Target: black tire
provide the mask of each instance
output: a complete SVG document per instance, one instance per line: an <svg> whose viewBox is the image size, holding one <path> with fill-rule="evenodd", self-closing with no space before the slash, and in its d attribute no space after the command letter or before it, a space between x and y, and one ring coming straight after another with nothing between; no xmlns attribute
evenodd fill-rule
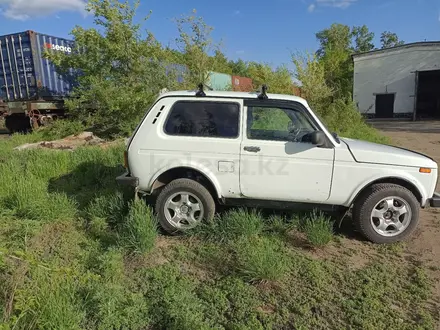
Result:
<svg viewBox="0 0 440 330"><path fill-rule="evenodd" d="M199 199L203 206L204 213L203 218L204 221L210 221L213 219L215 212L215 203L211 194L203 185L196 181L189 179L183 178L174 180L164 187L157 197L155 207L159 222L162 228L168 233L172 235L176 235L182 233L182 230L172 225L166 218L164 210L165 204L169 197L179 192L188 192L194 195Z"/></svg>
<svg viewBox="0 0 440 330"><path fill-rule="evenodd" d="M413 193L406 188L395 184L374 184L363 192L357 199L354 204L353 211L353 219L357 230L367 239L374 243L381 244L387 244L405 240L413 233L417 226L419 221L419 215L420 205ZM396 196L406 201L411 209L412 214L410 222L407 228L403 230L400 234L390 237L384 236L375 231L371 222L371 214L375 206L383 199L391 196Z"/></svg>

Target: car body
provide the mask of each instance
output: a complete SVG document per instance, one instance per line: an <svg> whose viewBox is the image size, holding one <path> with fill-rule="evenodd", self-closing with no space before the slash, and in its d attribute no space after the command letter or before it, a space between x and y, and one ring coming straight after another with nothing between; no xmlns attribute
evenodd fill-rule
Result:
<svg viewBox="0 0 440 330"><path fill-rule="evenodd" d="M439 206L439 195L435 193L439 166L428 156L400 148L345 138L340 138L330 132L304 99L295 96L259 93L225 92L209 92L196 95L192 90L162 93L144 117L127 143L126 162L127 172L118 178L118 182L132 184L138 191L149 195L162 190L174 180L183 179L193 180L205 188L217 203L226 204L246 205L251 201L261 204L301 205L306 206L350 209L359 198L366 200L368 191L380 185L391 185L410 193L414 198L410 204L399 203L398 195L390 204L396 204L389 209L397 216L399 207L411 208L411 218L417 213L417 219L407 221L406 226L418 221L418 210L413 210L415 201L418 207ZM398 234L385 236L384 243L404 239L412 229L405 230ZM171 232L183 230L185 226L175 226L169 221L166 229ZM365 236L374 241L380 242L383 240L373 234ZM382 232L387 235L387 229L383 223ZM192 219L189 227L193 227L196 221Z"/></svg>

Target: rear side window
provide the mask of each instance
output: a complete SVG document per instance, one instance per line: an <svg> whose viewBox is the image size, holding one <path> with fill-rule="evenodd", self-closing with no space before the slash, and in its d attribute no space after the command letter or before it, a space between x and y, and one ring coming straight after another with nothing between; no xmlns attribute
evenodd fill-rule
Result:
<svg viewBox="0 0 440 330"><path fill-rule="evenodd" d="M239 134L239 119L240 109L238 103L218 102L199 102L181 101L175 103L170 111L169 116L165 124L165 132L170 135L176 135L202 137L236 138Z"/></svg>

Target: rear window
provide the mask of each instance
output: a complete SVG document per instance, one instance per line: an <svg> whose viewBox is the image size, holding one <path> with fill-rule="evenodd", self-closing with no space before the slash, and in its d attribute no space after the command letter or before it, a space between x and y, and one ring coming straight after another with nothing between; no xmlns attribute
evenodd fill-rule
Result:
<svg viewBox="0 0 440 330"><path fill-rule="evenodd" d="M202 102L180 101L174 104L171 110L168 118L165 124L165 132L170 135L176 135L202 137L236 138L239 134L239 114L240 112L238 103L218 102Z"/></svg>

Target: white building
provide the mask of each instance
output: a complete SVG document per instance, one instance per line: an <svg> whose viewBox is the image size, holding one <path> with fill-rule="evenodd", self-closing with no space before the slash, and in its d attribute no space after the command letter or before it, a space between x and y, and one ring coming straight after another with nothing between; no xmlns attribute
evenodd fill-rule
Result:
<svg viewBox="0 0 440 330"><path fill-rule="evenodd" d="M410 118L414 120L421 118L440 118L440 42L420 42L382 50L377 50L369 52L353 55L354 67L354 83L353 98L360 112L369 118Z"/></svg>

